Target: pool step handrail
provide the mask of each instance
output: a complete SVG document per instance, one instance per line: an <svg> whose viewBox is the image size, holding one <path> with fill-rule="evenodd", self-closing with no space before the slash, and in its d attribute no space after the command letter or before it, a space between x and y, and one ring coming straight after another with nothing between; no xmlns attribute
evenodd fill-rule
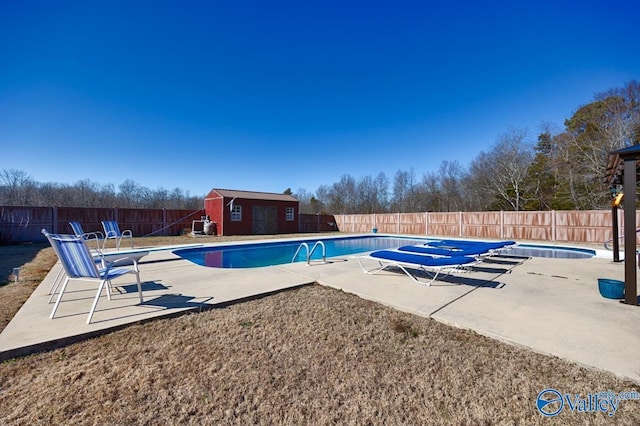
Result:
<svg viewBox="0 0 640 426"><path fill-rule="evenodd" d="M307 243L306 242L302 242L298 247L292 259L291 263L294 263L302 247L304 247L306 248L307 258L308 260L309 248L309 247Z"/></svg>
<svg viewBox="0 0 640 426"><path fill-rule="evenodd" d="M306 249L306 259L308 266L310 263L311 257L317 248L318 246L322 247L322 259L323 263L326 263L326 248L324 242L318 240L309 250L309 246L306 242L302 242L297 249L292 259L291 263L294 263L299 253L303 247Z"/></svg>
<svg viewBox="0 0 640 426"><path fill-rule="evenodd" d="M326 263L326 249L325 245L323 241L318 241L312 246L311 250L308 255L307 262L309 265L311 257L315 251L318 246L322 247L322 259L323 263Z"/></svg>

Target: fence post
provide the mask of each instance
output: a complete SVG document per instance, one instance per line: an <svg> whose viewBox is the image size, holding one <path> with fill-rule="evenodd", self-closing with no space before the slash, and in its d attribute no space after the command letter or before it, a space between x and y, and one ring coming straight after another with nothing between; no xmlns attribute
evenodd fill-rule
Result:
<svg viewBox="0 0 640 426"><path fill-rule="evenodd" d="M52 226L51 224L52 233L59 233L58 226L58 213L57 206L53 206L52 209Z"/></svg>
<svg viewBox="0 0 640 426"><path fill-rule="evenodd" d="M504 239L504 212L502 209L500 212L500 239Z"/></svg>
<svg viewBox="0 0 640 426"><path fill-rule="evenodd" d="M400 234L401 226L401 213L399 212L397 213L398 217L397 223L398 221L397 228L397 234Z"/></svg>
<svg viewBox="0 0 640 426"><path fill-rule="evenodd" d="M462 211L459 211L459 216L458 214L459 220L459 237L462 237L463 235L463 218Z"/></svg>
<svg viewBox="0 0 640 426"><path fill-rule="evenodd" d="M556 242L556 211L554 210L551 211L552 233L552 241Z"/></svg>
<svg viewBox="0 0 640 426"><path fill-rule="evenodd" d="M425 212L425 235L430 235L428 234L429 228L429 216L428 212L429 211Z"/></svg>
<svg viewBox="0 0 640 426"><path fill-rule="evenodd" d="M163 208L163 221L162 225L163 233L162 235L167 236L167 221L166 210L167 209Z"/></svg>

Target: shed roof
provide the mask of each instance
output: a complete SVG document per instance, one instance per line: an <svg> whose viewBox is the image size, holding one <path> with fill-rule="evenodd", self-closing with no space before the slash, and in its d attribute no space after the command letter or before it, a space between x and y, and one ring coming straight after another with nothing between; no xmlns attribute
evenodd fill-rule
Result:
<svg viewBox="0 0 640 426"><path fill-rule="evenodd" d="M216 193L220 196L227 198L237 198L246 199L265 200L280 201L299 202L296 198L291 195L276 193L261 192L238 190L223 189L213 188L207 197L211 199L212 193Z"/></svg>

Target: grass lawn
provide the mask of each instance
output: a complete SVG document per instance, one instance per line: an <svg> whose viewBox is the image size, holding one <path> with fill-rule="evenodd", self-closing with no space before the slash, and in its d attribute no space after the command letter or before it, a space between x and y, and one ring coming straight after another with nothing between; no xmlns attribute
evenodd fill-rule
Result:
<svg viewBox="0 0 640 426"><path fill-rule="evenodd" d="M547 387L582 397L604 391L640 391L640 386L608 374L501 342L425 318L401 312L334 289L313 285L224 308L141 324L60 349L0 363L0 425L45 424L411 424L422 425L463 424L473 425L496 424L640 424L640 400L622 401L612 418L603 413L580 413L567 407L556 417L546 418L536 409L536 396ZM8 273L0 278L0 330L5 326L57 259L50 247L0 246L0 271ZM136 240L136 246L194 243L193 237L154 237ZM7 276L17 262L24 262L18 283L11 283ZM196 242L221 241L222 237L204 237Z"/></svg>

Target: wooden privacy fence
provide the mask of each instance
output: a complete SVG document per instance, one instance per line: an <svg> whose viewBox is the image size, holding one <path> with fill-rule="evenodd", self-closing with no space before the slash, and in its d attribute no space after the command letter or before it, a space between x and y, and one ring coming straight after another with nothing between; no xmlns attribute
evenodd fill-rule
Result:
<svg viewBox="0 0 640 426"><path fill-rule="evenodd" d="M44 228L50 232L73 234L69 222L74 221L81 222L84 232L103 231L101 220L116 220L122 230L131 230L134 236L159 235L180 235L183 229L192 227L192 220L198 220L205 214L204 210L160 209L97 208L57 207L28 207L6 206L0 208L0 243L35 242L47 240L40 232Z"/></svg>
<svg viewBox="0 0 640 426"><path fill-rule="evenodd" d="M454 237L589 243L601 244L612 239L612 214L610 210L590 210L586 211L541 211L443 212L332 215L299 214L299 232L320 232L337 231L353 233L370 233L374 227L378 232L397 234ZM157 235L180 235L184 229L191 229L192 220L197 220L206 214L204 210L103 208L0 206L0 243L12 243L46 241L40 230L44 228L51 232L72 233L68 221L79 221L86 232L102 231L101 220L117 220L122 230L131 229L134 236ZM624 218L622 210L618 211L619 235L623 235ZM636 211L636 222L640 224L640 215Z"/></svg>
<svg viewBox="0 0 640 426"><path fill-rule="evenodd" d="M369 214L334 215L340 232L369 233L376 227L377 232L410 235L520 240L536 240L557 242L602 243L611 240L613 234L612 225L612 212L608 210L589 210L585 211L518 211L468 212L443 212ZM619 235L623 235L623 212L618 210L618 221L620 225ZM639 224L640 215L636 211L636 220Z"/></svg>
<svg viewBox="0 0 640 426"><path fill-rule="evenodd" d="M192 230L192 220L198 220L207 213L203 210L163 209L94 208L62 207L0 206L0 244L47 241L40 231L44 228L50 232L70 234L73 232L69 224L70 220L80 222L85 232L103 231L101 220L116 220L122 230L129 229L134 236L145 236L149 235L170 236L180 235L184 229ZM299 214L299 231L304 233L337 231L338 229L334 215L321 214Z"/></svg>
<svg viewBox="0 0 640 426"><path fill-rule="evenodd" d="M303 233L318 232L326 232L337 231L338 229L334 216L325 214L299 214L299 232Z"/></svg>

